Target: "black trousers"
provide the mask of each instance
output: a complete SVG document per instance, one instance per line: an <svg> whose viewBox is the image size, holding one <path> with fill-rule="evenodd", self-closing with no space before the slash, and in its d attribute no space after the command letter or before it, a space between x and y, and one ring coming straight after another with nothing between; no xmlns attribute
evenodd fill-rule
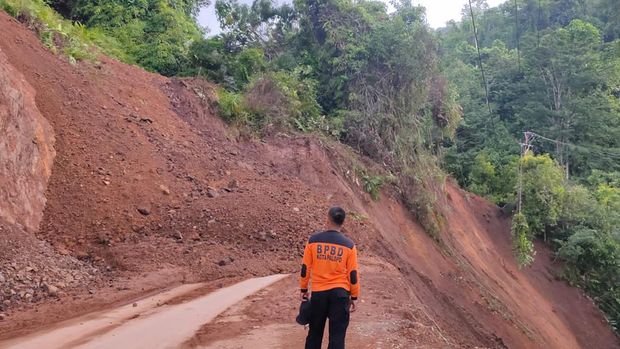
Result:
<svg viewBox="0 0 620 349"><path fill-rule="evenodd" d="M311 293L311 316L308 335L306 339L305 349L321 349L322 342L326 320L329 319L329 342L328 349L344 349L346 332L349 323L350 315L350 296L348 291L342 288L336 288L334 289Z"/></svg>

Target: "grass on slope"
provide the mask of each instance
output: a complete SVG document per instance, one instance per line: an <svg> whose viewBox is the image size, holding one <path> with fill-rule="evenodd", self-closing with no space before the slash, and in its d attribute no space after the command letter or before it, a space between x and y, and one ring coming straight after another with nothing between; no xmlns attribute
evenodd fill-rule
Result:
<svg viewBox="0 0 620 349"><path fill-rule="evenodd" d="M117 40L96 29L87 28L80 23L66 20L42 0L0 0L0 8L12 16L32 27L47 47L54 52L66 54L72 62L87 59L95 59L99 51L127 63L134 63L121 47Z"/></svg>

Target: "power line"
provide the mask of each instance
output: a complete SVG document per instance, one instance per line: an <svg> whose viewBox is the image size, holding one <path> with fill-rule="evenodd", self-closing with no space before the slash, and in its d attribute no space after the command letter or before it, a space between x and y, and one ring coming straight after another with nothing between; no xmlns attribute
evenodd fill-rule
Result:
<svg viewBox="0 0 620 349"><path fill-rule="evenodd" d="M518 68L519 72L521 72L521 68L520 49L520 42L519 27L518 6L517 0L514 0L515 21L515 36L516 40L517 58Z"/></svg>
<svg viewBox="0 0 620 349"><path fill-rule="evenodd" d="M620 159L620 152L616 153L608 150L591 147L581 146L583 145L578 145L549 138L530 131L524 132L536 138L551 142L555 144L565 145L566 146L591 152L593 152L611 157L616 157L614 158Z"/></svg>
<svg viewBox="0 0 620 349"><path fill-rule="evenodd" d="M540 25L542 12L541 5L541 0L538 0L538 17L536 25L537 43L537 47L540 47Z"/></svg>
<svg viewBox="0 0 620 349"><path fill-rule="evenodd" d="M479 65L484 85L485 90L486 104L492 121L492 113L490 105L489 96L488 85L484 70L482 63L482 59L480 50L477 31L475 22L475 18L472 5L471 0L468 0L469 4L470 12L472 23L475 42L478 58Z"/></svg>

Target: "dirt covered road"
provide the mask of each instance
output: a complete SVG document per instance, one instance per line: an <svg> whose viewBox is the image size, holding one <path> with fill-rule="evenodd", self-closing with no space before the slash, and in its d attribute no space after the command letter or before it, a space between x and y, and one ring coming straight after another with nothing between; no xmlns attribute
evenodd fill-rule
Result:
<svg viewBox="0 0 620 349"><path fill-rule="evenodd" d="M375 258L363 258L360 269L362 293L356 312L351 314L351 320L347 335L347 347L358 349L417 348L455 348L460 347L451 341L428 315L426 308L415 295L413 290L402 277L396 268ZM191 340L185 343L188 348L228 349L253 348L286 349L303 347L307 330L293 321L298 311L299 297L297 276L293 275L268 287L230 308L200 330ZM327 346L328 330L326 326L323 345Z"/></svg>
<svg viewBox="0 0 620 349"><path fill-rule="evenodd" d="M0 343L2 349L70 348L91 349L109 348L156 349L181 348L235 349L244 348L295 348L303 346L307 329L294 323L299 303L299 293L296 275L277 274L272 276L250 279L203 294L206 284L186 284L117 308L83 316L60 323L49 329ZM457 344L449 340L427 313L424 305L415 296L413 290L394 267L375 258L363 258L362 263L363 296L358 304L358 311L352 314L347 343L349 347L359 349L404 348L458 348ZM328 337L326 328L325 343Z"/></svg>
<svg viewBox="0 0 620 349"><path fill-rule="evenodd" d="M72 348L93 349L114 348L155 349L178 348L202 326L230 307L249 295L287 276L284 273L270 276L245 280L234 285L217 290L207 295L177 303L173 301L203 287L205 284L186 284L125 306L97 314L93 314L67 321L51 329L1 343L0 348L27 349L45 348L50 349Z"/></svg>

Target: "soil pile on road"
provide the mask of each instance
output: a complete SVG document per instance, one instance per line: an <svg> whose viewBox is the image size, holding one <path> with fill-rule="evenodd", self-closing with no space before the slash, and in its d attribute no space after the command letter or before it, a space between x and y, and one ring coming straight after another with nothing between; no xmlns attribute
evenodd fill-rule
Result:
<svg viewBox="0 0 620 349"><path fill-rule="evenodd" d="M37 108L54 130L56 156L45 196L48 201L36 237L46 243L53 258L89 281L76 286L72 299L61 298L65 316L96 309L122 297L179 282L296 272L307 235L322 228L326 208L335 203L344 205L350 213L346 232L357 242L361 254L387 263L408 284L408 292L395 292L396 302L404 306L399 316L407 323L428 323L455 347L614 347L619 343L591 301L552 276L555 269L543 248L533 269L520 272L511 254L508 218L488 202L459 190L454 184L446 183L442 200L447 221L439 244L429 237L402 204L395 193L385 192L377 203L363 190L354 170L356 162L370 163L345 147L317 137L278 132L262 140L246 136L224 124L213 111L213 86L197 79L170 79L102 57L96 62L81 62L75 65L45 49L33 33L0 11L0 50L33 88ZM47 305L39 305L39 311L10 313L13 321L0 323L0 335L9 336L35 318L44 323ZM0 264L15 260L20 253L37 249L17 244L13 255L0 255ZM412 336L404 327L396 329L393 336ZM136 281L145 274L158 282ZM368 295L392 296L378 289ZM12 236L17 232L5 229L1 235ZM133 277L131 286L118 285Z"/></svg>
<svg viewBox="0 0 620 349"><path fill-rule="evenodd" d="M50 245L15 226L0 222L0 270L0 313L4 310L26 303L32 303L47 299L55 299L69 295L74 289L84 288L93 283L98 275L97 269L79 261L73 257L60 255ZM4 318L6 314L1 314L0 318Z"/></svg>
<svg viewBox="0 0 620 349"><path fill-rule="evenodd" d="M0 320L5 318L3 311L24 303L32 303L48 298L54 298L64 295L67 290L89 284L96 274L96 270L70 256L62 256L47 243L35 238L33 233L37 231L42 218L46 200L45 193L54 161L54 133L46 118L40 113L35 102L35 92L19 71L13 67L2 50L0 50L0 305Z"/></svg>

